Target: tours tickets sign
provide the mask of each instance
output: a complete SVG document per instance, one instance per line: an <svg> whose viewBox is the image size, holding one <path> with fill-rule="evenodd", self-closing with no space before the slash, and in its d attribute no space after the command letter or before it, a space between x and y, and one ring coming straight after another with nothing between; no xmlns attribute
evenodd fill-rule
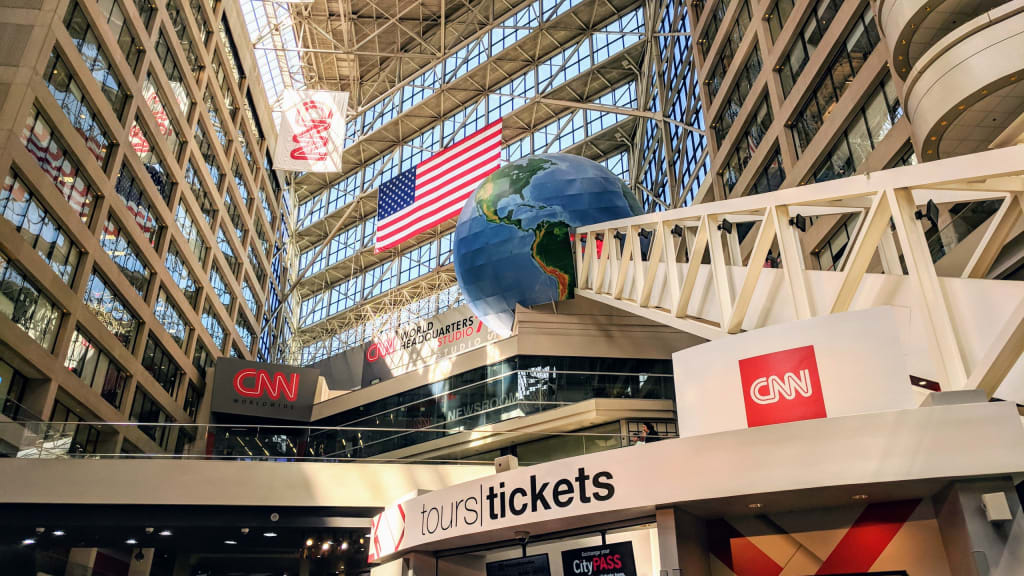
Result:
<svg viewBox="0 0 1024 576"><path fill-rule="evenodd" d="M398 330L381 334L364 347L361 386L367 386L482 346L499 338L497 334L490 331L467 306L460 306L432 318L402 327Z"/></svg>
<svg viewBox="0 0 1024 576"><path fill-rule="evenodd" d="M636 570L632 542L622 542L589 547L566 550L561 553L563 574L567 576L636 576Z"/></svg>

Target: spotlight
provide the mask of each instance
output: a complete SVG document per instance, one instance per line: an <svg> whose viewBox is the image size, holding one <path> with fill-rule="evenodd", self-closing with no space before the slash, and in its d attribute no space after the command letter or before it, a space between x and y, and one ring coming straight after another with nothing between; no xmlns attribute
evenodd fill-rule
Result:
<svg viewBox="0 0 1024 576"><path fill-rule="evenodd" d="M231 545L236 545L237 543L237 541L231 540L226 540L225 539L224 544Z"/></svg>
<svg viewBox="0 0 1024 576"><path fill-rule="evenodd" d="M326 541L321 545L321 549L324 551L328 551L330 548L332 543L330 541Z"/></svg>
<svg viewBox="0 0 1024 576"><path fill-rule="evenodd" d="M160 532L159 531L159 535L164 537L173 535L171 530L164 530Z"/></svg>
<svg viewBox="0 0 1024 576"><path fill-rule="evenodd" d="M310 538L306 540L305 544L307 547L311 547L314 543L314 539Z"/></svg>
<svg viewBox="0 0 1024 576"><path fill-rule="evenodd" d="M931 223L933 227L938 227L939 210L938 207L933 200L928 200L924 211L918 209L915 213L915 218L919 220L926 219Z"/></svg>
<svg viewBox="0 0 1024 576"><path fill-rule="evenodd" d="M348 549L349 547L349 542L347 541L343 541L340 547L343 551Z"/></svg>
<svg viewBox="0 0 1024 576"><path fill-rule="evenodd" d="M125 544L131 545L135 545L138 544L138 541L133 538L130 538L125 541Z"/></svg>
<svg viewBox="0 0 1024 576"><path fill-rule="evenodd" d="M731 234L733 230L733 223L727 219L723 218L720 223L717 227L717 229L723 231L727 234Z"/></svg>
<svg viewBox="0 0 1024 576"><path fill-rule="evenodd" d="M806 232L807 228L807 218L800 214L797 214L789 219L789 224L795 227L802 232Z"/></svg>
<svg viewBox="0 0 1024 576"><path fill-rule="evenodd" d="M620 242L624 241L625 237L626 237L625 233L624 233L620 231L616 231L614 235L615 239L620 241Z"/></svg>
<svg viewBox="0 0 1024 576"><path fill-rule="evenodd" d="M262 536L270 538L271 537L275 537L278 535L274 532L266 532L262 534L264 535Z"/></svg>
<svg viewBox="0 0 1024 576"><path fill-rule="evenodd" d="M62 530L54 530L52 533L53 536L64 536L65 534L66 533Z"/></svg>
<svg viewBox="0 0 1024 576"><path fill-rule="evenodd" d="M22 540L21 544L24 546L31 545L35 544L37 542L35 540L31 538L27 538L27 539Z"/></svg>
<svg viewBox="0 0 1024 576"><path fill-rule="evenodd" d="M651 232L645 229L641 228L638 232L638 236L644 239L650 239L651 233Z"/></svg>
<svg viewBox="0 0 1024 576"><path fill-rule="evenodd" d="M677 224L676 223L671 230L671 234L677 237L683 237L684 233L684 228Z"/></svg>

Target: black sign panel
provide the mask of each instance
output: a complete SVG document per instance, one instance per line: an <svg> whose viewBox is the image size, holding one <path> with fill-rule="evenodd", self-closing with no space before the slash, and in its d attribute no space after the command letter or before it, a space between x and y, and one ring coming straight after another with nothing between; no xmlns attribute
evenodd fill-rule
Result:
<svg viewBox="0 0 1024 576"><path fill-rule="evenodd" d="M486 565L486 576L550 576L550 568L547 554L536 555L501 561L491 562Z"/></svg>
<svg viewBox="0 0 1024 576"><path fill-rule="evenodd" d="M284 365L268 364L233 358L220 358L216 360L212 402L212 412L236 414L265 418L294 420L310 422L319 374L318 370Z"/></svg>
<svg viewBox="0 0 1024 576"><path fill-rule="evenodd" d="M636 569L631 541L562 551L562 564L564 576L636 576Z"/></svg>

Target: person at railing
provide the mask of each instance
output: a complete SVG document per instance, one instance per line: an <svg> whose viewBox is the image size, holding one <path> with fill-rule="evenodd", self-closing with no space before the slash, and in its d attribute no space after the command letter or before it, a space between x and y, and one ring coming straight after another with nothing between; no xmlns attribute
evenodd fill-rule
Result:
<svg viewBox="0 0 1024 576"><path fill-rule="evenodd" d="M639 434L633 437L633 445L639 445L655 442L661 439L660 435L657 431L653 423L644 422L641 426L641 430Z"/></svg>

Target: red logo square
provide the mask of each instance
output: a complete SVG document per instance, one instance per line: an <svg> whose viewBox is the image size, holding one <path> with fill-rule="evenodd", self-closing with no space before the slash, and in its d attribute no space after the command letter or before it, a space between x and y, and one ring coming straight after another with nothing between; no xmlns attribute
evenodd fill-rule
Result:
<svg viewBox="0 0 1024 576"><path fill-rule="evenodd" d="M748 427L759 426L827 417L813 345L805 346L739 360L739 365Z"/></svg>

